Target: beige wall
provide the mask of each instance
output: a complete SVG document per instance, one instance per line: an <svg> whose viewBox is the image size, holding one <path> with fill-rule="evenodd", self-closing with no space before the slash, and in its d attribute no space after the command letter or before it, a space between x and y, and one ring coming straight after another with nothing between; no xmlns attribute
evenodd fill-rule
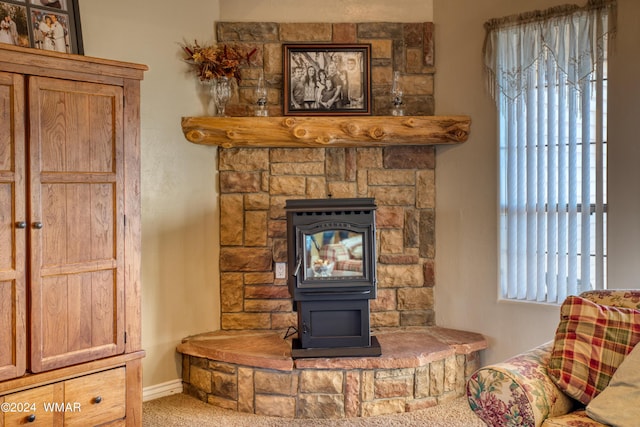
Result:
<svg viewBox="0 0 640 427"><path fill-rule="evenodd" d="M196 80L185 72L178 43L184 39L213 40L213 24L218 15L218 1L194 0L180 2L180 7L174 2L114 0L108 1L89 0L80 2L85 54L95 56L146 64L150 67L142 84L142 228L143 346L147 353L144 363L144 387L159 384L180 378L181 363L174 349L183 337L209 330L219 329L219 296L217 261L218 239L216 189L216 149L191 144L185 139L180 128L180 116L201 115L201 108L196 99Z"/></svg>
<svg viewBox="0 0 640 427"><path fill-rule="evenodd" d="M640 39L640 3L636 0L618 0L618 21L619 31L615 41L615 53L612 59L610 68L609 111L609 165L608 183L609 201L609 287L622 288L639 288L640 266L640 170L637 163L640 159L640 139L637 127L640 116L640 51L637 44Z"/></svg>
<svg viewBox="0 0 640 427"><path fill-rule="evenodd" d="M460 146L438 149L437 190L437 262L436 310L437 324L486 333L492 345L484 357L487 361L498 360L549 339L557 322L557 308L537 305L497 303L495 112L484 90L480 64L484 21L492 17L559 4L567 0L392 0L327 0L193 0L178 2L143 0L82 0L80 6L86 55L143 63L150 67L142 86L143 304L143 344L148 353L144 361L144 387L180 379L180 364L174 348L184 336L219 328L219 310L216 149L187 143L180 130L180 117L202 114L197 100L195 80L185 72L177 43L184 39L212 40L214 21L344 22L359 21L436 22L436 114L469 114L473 119L471 140ZM624 189L638 188L640 169L631 163L639 155L633 128L624 125L639 117L638 97L629 98L640 70L634 40L638 40L640 5L636 0L620 0L621 26L617 58L625 57L625 67L610 73L623 79L617 87L612 83L611 97L625 100L610 109L617 112L615 136L622 149L609 155L628 168L616 168L610 177L610 217L618 219L609 236L615 238L610 251L620 256L609 264L616 267L616 283L623 283L624 277L638 277L638 249L640 222L634 220L640 206L640 190L631 197L620 197Z"/></svg>
<svg viewBox="0 0 640 427"><path fill-rule="evenodd" d="M498 302L497 237L497 184L496 119L495 108L485 89L481 67L481 52L484 34L483 23L491 18L564 4L566 0L513 1L509 0L434 0L434 11L437 73L435 79L436 114L463 113L472 116L471 137L462 147L439 149L437 160L436 267L436 321L438 325L470 330L485 334L489 340L489 348L484 354L484 362L498 361L552 338L558 322L558 307L531 303ZM636 287L640 264L640 174L636 163L640 157L640 146L634 124L640 116L639 82L640 64L637 42L640 38L640 3L635 0L619 0L619 32L616 43L616 52L610 63L609 167L609 288Z"/></svg>
<svg viewBox="0 0 640 427"><path fill-rule="evenodd" d="M324 0L320 1L312 0L220 0L220 16L223 21L261 21L284 22L427 22L433 21L433 0L395 0L391 1L379 0Z"/></svg>

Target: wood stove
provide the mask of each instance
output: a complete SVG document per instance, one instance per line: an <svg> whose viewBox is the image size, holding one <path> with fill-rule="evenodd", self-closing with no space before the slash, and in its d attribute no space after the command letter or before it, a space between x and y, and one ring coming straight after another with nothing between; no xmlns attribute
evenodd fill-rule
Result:
<svg viewBox="0 0 640 427"><path fill-rule="evenodd" d="M369 301L376 298L375 212L376 206L373 198L349 198L345 199L314 199L290 200L286 202L288 237L288 285L298 317L298 337L293 342L292 354L293 358L308 357L378 356L382 353L377 339L370 334Z"/></svg>

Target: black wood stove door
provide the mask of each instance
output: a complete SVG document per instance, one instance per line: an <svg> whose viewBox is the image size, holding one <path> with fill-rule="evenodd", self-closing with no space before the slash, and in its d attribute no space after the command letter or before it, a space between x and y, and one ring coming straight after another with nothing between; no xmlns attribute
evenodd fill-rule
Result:
<svg viewBox="0 0 640 427"><path fill-rule="evenodd" d="M369 299L359 300L308 301L298 303L299 326L298 334L303 348L367 347L371 346L369 326Z"/></svg>

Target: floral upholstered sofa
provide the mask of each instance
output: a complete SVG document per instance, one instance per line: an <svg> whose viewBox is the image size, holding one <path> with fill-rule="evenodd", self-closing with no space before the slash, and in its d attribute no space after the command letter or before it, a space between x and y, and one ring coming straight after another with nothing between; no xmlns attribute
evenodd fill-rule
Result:
<svg viewBox="0 0 640 427"><path fill-rule="evenodd" d="M630 424L612 422L605 417L606 424L599 422L598 405L605 411L616 411L615 407L624 403L628 396L635 395L635 405L629 401L619 412L624 414L631 406L640 407L637 400L639 385L630 393L626 392L613 397L606 387L614 388L614 374L617 368L622 372L623 361L628 358L625 380L615 382L629 383L628 372L640 372L640 343L637 351L632 351L640 339L640 290L607 290L585 292L576 297L569 297L562 305L560 322L554 340L502 362L481 368L475 372L467 382L467 396L471 408L488 426L599 427L610 425L640 425L640 421L634 421ZM584 361L583 370L591 370L582 373L584 381L576 383L574 376L580 377L581 373L567 372L567 368L576 370L577 361L568 359L577 358L581 350L591 360ZM598 348L602 341L622 338L628 341L623 345L613 345L620 351L616 357L611 357L607 349ZM623 323L614 323L614 332L593 329L605 325L612 326L604 318L610 314L614 317L624 316ZM589 382L600 373L593 373L593 366L609 370L609 375L598 379L599 383L590 388L585 382ZM609 360L617 358L613 366L594 365L593 357ZM591 314L576 316L576 303L580 306L590 305ZM610 401L604 402L605 390L609 396L623 402L612 405ZM640 375L631 373L634 382L639 382ZM635 355L631 363L631 351ZM595 336L598 340L588 341Z"/></svg>

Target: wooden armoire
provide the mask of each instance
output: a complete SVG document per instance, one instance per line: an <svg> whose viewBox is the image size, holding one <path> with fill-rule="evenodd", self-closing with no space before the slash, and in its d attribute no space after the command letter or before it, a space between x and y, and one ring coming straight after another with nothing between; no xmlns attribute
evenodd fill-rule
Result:
<svg viewBox="0 0 640 427"><path fill-rule="evenodd" d="M147 66L82 56L62 54L0 44L0 427L31 423L44 426L141 425L142 400L140 258L140 83Z"/></svg>

